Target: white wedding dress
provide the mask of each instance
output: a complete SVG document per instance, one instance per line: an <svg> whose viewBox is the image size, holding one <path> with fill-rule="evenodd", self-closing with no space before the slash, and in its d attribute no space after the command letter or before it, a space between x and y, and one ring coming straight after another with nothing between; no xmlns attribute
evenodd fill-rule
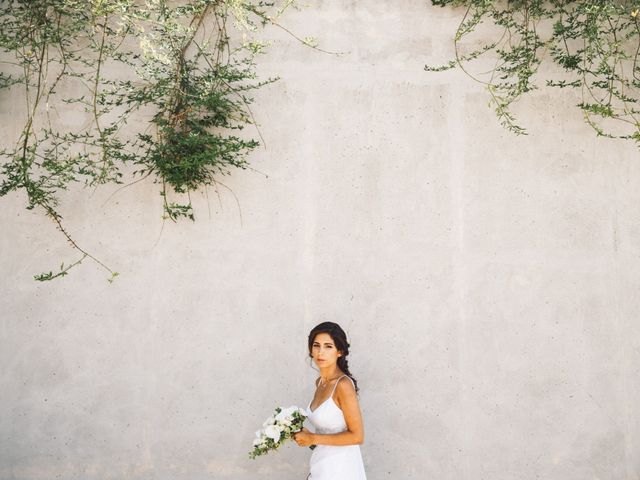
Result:
<svg viewBox="0 0 640 480"><path fill-rule="evenodd" d="M318 445L313 451L310 461L310 469L309 480L366 480L364 468L359 445L338 446ZM307 419L311 422L316 434L333 434L346 431L347 427L342 410L338 407L333 398L338 383L344 376L350 379L346 374L337 380L330 396L312 411L310 402L307 408Z"/></svg>

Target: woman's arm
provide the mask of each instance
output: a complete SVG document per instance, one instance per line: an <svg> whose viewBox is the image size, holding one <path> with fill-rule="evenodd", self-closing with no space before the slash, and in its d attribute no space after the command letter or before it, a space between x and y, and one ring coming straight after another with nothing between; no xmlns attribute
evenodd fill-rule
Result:
<svg viewBox="0 0 640 480"><path fill-rule="evenodd" d="M362 418L355 389L353 385L349 380L344 381L339 381L336 388L335 399L337 404L341 409L343 413L347 427L346 431L335 434L314 434L305 429L295 435L295 440L300 446L319 445L329 445L336 446L357 445L362 444L364 440L364 430Z"/></svg>

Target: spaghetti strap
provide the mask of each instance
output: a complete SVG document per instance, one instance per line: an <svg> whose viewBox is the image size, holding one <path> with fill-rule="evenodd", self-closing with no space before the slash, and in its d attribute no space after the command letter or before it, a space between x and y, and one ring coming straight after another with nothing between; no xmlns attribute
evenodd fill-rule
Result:
<svg viewBox="0 0 640 480"><path fill-rule="evenodd" d="M353 382L349 376L345 374L338 378L334 386L331 394L329 398L332 398L334 394L338 384L342 378L346 377L350 379L352 383L354 383Z"/></svg>

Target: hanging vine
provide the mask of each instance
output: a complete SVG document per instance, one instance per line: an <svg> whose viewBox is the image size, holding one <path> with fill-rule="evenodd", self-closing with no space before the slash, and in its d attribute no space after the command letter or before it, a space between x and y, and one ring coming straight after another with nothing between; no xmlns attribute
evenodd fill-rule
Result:
<svg viewBox="0 0 640 480"><path fill-rule="evenodd" d="M432 0L432 4L443 7L461 7L464 13L454 36L455 58L446 65L424 67L428 71L441 71L458 67L474 79L485 85L489 94L491 103L502 125L516 134L525 134L526 130L518 123L511 111L512 104L538 87L536 83L544 61L553 62L557 68L544 81L547 87L577 90L581 100L576 105L582 110L585 120L599 136L628 139L640 142L639 108L640 68L637 57L640 50L639 2L635 1L590 0L586 1L528 0L501 1L483 0ZM485 73L473 73L473 64L489 56L493 66ZM464 42L475 34L482 45L463 55ZM478 27L485 23L492 27L492 40L486 41L487 33L478 34Z"/></svg>
<svg viewBox="0 0 640 480"><path fill-rule="evenodd" d="M39 209L49 217L80 257L69 264L34 277L42 281L65 276L70 269L89 258L107 272L111 281L118 273L77 243L65 225L60 210L60 193L78 182L94 189L104 184L123 183L131 165L138 179L151 177L160 184L165 218L175 221L182 217L195 219L189 193L204 187L221 185L220 176L248 166L247 156L260 142L238 135L238 131L255 123L250 109L251 93L276 79L257 80L254 61L265 46L253 38L258 29L270 24L283 28L277 20L295 1L201 0L179 1L153 0L0 0L0 95L23 96L25 113L20 133L0 146L0 197L13 192L25 192L27 209ZM83 110L91 122L80 127L70 127L65 117ZM241 32L242 41L232 41L229 25ZM141 112L154 112L140 130ZM300 41L314 47L310 38ZM187 198L181 202L170 198Z"/></svg>

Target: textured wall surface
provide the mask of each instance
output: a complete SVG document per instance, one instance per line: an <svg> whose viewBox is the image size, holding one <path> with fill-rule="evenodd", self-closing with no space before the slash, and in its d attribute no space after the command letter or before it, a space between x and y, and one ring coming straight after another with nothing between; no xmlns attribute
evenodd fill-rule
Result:
<svg viewBox="0 0 640 480"><path fill-rule="evenodd" d="M75 238L121 274L113 284L90 262L59 281L39 284L31 276L76 257L42 213L26 211L23 195L0 199L2 285L0 334L0 479L14 479L303 480L310 452L294 445L254 461L247 458L254 432L275 405L306 404L312 396L314 372L304 355L307 331L321 320L339 321L352 337L351 367L360 383L367 438L362 448L369 479L508 480L640 480L640 294L640 164L633 144L597 138L582 121L571 92L539 90L516 109L530 136L517 137L503 130L487 105L487 92L460 72L424 73L423 64L447 62L452 53L451 37L462 12L435 8L425 1L329 1L316 1L284 18L285 25L302 36L315 35L326 49L344 52L339 58L305 48L283 32L270 32L275 43L259 63L262 76L279 75L282 80L262 90L253 109L267 146L251 155L254 171L238 171L223 180L240 202L227 189L195 195L197 222L163 223L158 184L141 182L123 190L73 191L63 198L62 211ZM22 101L1 93L1 135L15 135L14 117ZM73 112L64 112L62 121L80 121Z"/></svg>

